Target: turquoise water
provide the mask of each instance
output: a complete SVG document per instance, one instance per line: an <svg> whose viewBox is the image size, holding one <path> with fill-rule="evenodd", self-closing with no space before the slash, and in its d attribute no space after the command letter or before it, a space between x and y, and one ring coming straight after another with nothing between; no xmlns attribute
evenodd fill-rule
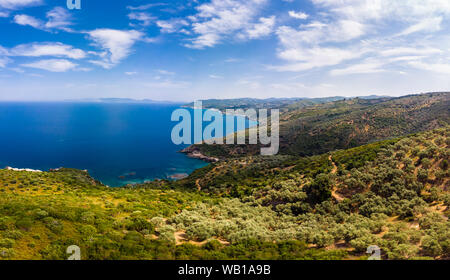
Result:
<svg viewBox="0 0 450 280"><path fill-rule="evenodd" d="M6 166L44 170L61 167L87 169L93 177L110 186L119 186L130 183L137 183L157 179L166 179L175 174L187 174L206 165L203 161L192 159L178 152L187 145L174 145L171 140L171 131L176 122L171 122L171 114L180 105L170 105L135 103L65 103L0 103L0 169Z"/></svg>

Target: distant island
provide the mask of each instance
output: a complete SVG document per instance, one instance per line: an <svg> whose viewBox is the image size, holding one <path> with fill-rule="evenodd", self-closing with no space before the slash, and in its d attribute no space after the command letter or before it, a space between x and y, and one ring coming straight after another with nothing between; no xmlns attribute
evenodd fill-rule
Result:
<svg viewBox="0 0 450 280"><path fill-rule="evenodd" d="M95 103L97 102L102 103L100 102L109 103L138 103L159 104L183 104L183 102L171 101L162 101L147 99L141 99L121 98L87 98L85 99L67 99L63 101L68 102L91 102Z"/></svg>

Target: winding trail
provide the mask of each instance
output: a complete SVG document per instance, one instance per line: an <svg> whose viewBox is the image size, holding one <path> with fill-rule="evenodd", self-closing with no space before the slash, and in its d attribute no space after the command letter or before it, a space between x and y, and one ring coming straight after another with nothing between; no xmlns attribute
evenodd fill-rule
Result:
<svg viewBox="0 0 450 280"><path fill-rule="evenodd" d="M336 199L339 202L343 201L345 198L341 196L341 195L336 192L337 188L337 185L335 185L332 191L332 197ZM331 156L330 154L329 159L331 161L333 168L331 172L331 174L336 174L338 170L338 168L336 164L334 162L332 158L332 154Z"/></svg>
<svg viewBox="0 0 450 280"><path fill-rule="evenodd" d="M197 179L195 182L196 186L198 191L201 191L201 185L199 183L200 179Z"/></svg>
<svg viewBox="0 0 450 280"><path fill-rule="evenodd" d="M336 174L338 170L338 168L334 162L332 158L332 154L331 156L330 154L329 159L331 162L333 166L333 168L331 172L331 174Z"/></svg>

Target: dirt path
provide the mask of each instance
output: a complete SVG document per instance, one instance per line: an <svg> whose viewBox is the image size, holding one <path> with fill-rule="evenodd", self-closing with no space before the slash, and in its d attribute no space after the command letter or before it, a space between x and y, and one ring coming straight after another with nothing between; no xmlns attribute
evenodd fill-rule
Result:
<svg viewBox="0 0 450 280"><path fill-rule="evenodd" d="M201 191L201 185L199 183L200 179L197 179L195 182L195 184L197 188L198 191Z"/></svg>
<svg viewBox="0 0 450 280"><path fill-rule="evenodd" d="M184 243L186 240L186 235L184 231L177 231L179 232L175 232L174 234L176 242L176 245L180 245Z"/></svg>
<svg viewBox="0 0 450 280"><path fill-rule="evenodd" d="M331 155L329 157L330 162L331 161L333 168L331 172L331 174L336 174L338 170L338 168L334 162Z"/></svg>
<svg viewBox="0 0 450 280"><path fill-rule="evenodd" d="M336 192L337 186L337 185L333 187L332 193L332 197L336 199L339 202L343 201L345 198L341 196L341 195ZM333 168L331 172L331 174L336 174L338 170L338 168L334 162L331 155L329 157L330 162L331 161Z"/></svg>
<svg viewBox="0 0 450 280"><path fill-rule="evenodd" d="M175 238L176 242L176 245L181 245L185 243L193 244L194 245L201 246L207 243L210 240L201 241L203 242L198 242L190 240L188 240L186 235L185 231L179 231L174 233ZM211 238L215 240L216 240L222 244L223 245L229 245L230 243L226 241L216 238Z"/></svg>
<svg viewBox="0 0 450 280"><path fill-rule="evenodd" d="M196 180L195 183L196 186L198 191L201 191L202 187L201 188L200 182L201 178L200 178ZM216 166L209 172L215 172L218 168L220 166Z"/></svg>

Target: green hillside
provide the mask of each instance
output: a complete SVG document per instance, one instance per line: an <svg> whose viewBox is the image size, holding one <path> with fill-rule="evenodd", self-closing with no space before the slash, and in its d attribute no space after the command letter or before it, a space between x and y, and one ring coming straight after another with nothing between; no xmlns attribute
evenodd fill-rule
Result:
<svg viewBox="0 0 450 280"><path fill-rule="evenodd" d="M202 100L202 107L206 109L217 109L223 112L227 109L242 109L246 110L250 108L255 109L278 109L282 108L283 111L287 111L293 109L315 105L345 99L344 97L328 97L324 98L277 98L261 99L251 98L229 99L214 99ZM188 107L194 107L194 103L190 103L185 106Z"/></svg>
<svg viewBox="0 0 450 280"><path fill-rule="evenodd" d="M213 164L196 171L187 179L175 182L162 181L120 188L109 188L94 180L84 171L68 169L38 173L20 171L0 170L0 259L66 259L66 247L74 244L82 248L82 259L353 259L366 258L365 250L370 245L377 245L382 249L383 259L448 258L450 254L449 191L449 161L450 127L436 130L311 157L279 156L264 158L259 156L230 159Z"/></svg>
<svg viewBox="0 0 450 280"><path fill-rule="evenodd" d="M291 104L286 107L280 117L280 154L300 156L318 155L338 149L344 149L358 146L372 142L390 138L397 137L441 127L450 122L450 93L431 93L427 94L417 95L393 98L363 99L359 98L343 100L310 106ZM207 156L223 158L259 154L261 146L255 145L193 145L190 150L196 150Z"/></svg>

